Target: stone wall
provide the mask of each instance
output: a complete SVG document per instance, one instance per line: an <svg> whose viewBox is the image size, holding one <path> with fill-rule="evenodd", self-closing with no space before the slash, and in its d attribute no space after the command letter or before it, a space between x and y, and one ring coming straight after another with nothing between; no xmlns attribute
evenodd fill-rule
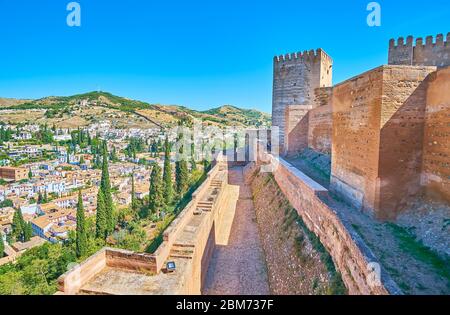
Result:
<svg viewBox="0 0 450 315"><path fill-rule="evenodd" d="M361 238L345 218L341 218L339 212L329 207L323 200L328 198L328 191L291 165L280 158L278 165L275 169L273 175L283 193L296 210L310 230L315 233L331 255L336 266L340 272L343 280L350 294L401 294L401 291L385 271L381 267L381 282L371 281L371 270L368 264L377 262L377 260ZM259 163L262 164L271 161L276 163L273 157L265 153L261 150L259 154Z"/></svg>
<svg viewBox="0 0 450 315"><path fill-rule="evenodd" d="M286 106L285 121L285 136L286 134L284 149L282 152L283 155L288 155L288 156L297 154L300 151L308 147L308 139L309 117L309 112L313 107L309 105L301 106L297 105Z"/></svg>
<svg viewBox="0 0 450 315"><path fill-rule="evenodd" d="M383 67L381 67L361 75L334 87L332 105L333 109L332 160L331 190L342 196L360 210L365 206L373 209L376 199L376 189L378 177L379 145L380 111L382 100Z"/></svg>
<svg viewBox="0 0 450 315"><path fill-rule="evenodd" d="M427 193L429 197L450 202L450 68L445 68L431 75L429 79L429 85L427 95L426 118L424 135L423 154L422 185L424 185Z"/></svg>
<svg viewBox="0 0 450 315"><path fill-rule="evenodd" d="M223 157L219 155L217 164L211 169L205 182L193 193L192 200L170 225L165 232L163 242L153 254L137 253L118 249L104 248L79 265L74 267L58 279L59 294L66 294L70 295L80 293L80 289L87 284L107 267L115 269L146 274L150 277L154 277L152 288L145 291L157 294L194 295L200 295L208 268L209 262L216 244L217 234L217 227L221 224L225 202L224 197L228 187L227 164ZM194 211L199 203L212 196L211 190L216 191L213 203L210 210L204 210L201 214L195 215ZM168 260L176 261L177 270L174 274L163 275L163 269ZM179 253L173 251L175 247L193 251L187 256L179 257ZM127 294L127 289L124 285L122 289Z"/></svg>
<svg viewBox="0 0 450 315"><path fill-rule="evenodd" d="M356 207L383 219L393 219L398 213L405 198L417 192L419 188L419 178L422 153L426 83L421 84L427 76L437 68L432 67L383 66L346 81L334 87L332 101L333 115L332 172L330 189L339 194Z"/></svg>
<svg viewBox="0 0 450 315"><path fill-rule="evenodd" d="M379 169L378 173L379 181L377 189L379 206L375 204L378 218L394 220L400 212L404 210L407 202L410 198L415 196L421 191L420 178L422 163L422 154L425 117L427 82L426 77L436 68L432 67L419 67L389 66L384 68L383 75L383 84L381 112L379 159Z"/></svg>
<svg viewBox="0 0 450 315"><path fill-rule="evenodd" d="M312 51L281 56L274 58L273 100L272 111L272 125L280 128L280 141L282 152L285 144L285 130L286 128L285 121L286 107L293 105L312 105L314 102L314 92L316 88L331 86L332 82L332 60L323 50L319 49L316 52Z"/></svg>
<svg viewBox="0 0 450 315"><path fill-rule="evenodd" d="M330 93L326 94L327 98L320 100L326 103L311 110L308 114L309 118L308 131L308 147L318 152L326 154L331 154L332 122L332 108L330 99L331 97L331 88L326 90Z"/></svg>
<svg viewBox="0 0 450 315"><path fill-rule="evenodd" d="M450 33L448 33L444 41L444 34L437 35L435 40L432 35L427 37L425 43L424 43L422 38L417 38L415 45L413 36L407 36L406 44L403 37L400 37L396 43L395 39L391 39L389 45L389 65L404 65L427 66L445 67L450 65Z"/></svg>

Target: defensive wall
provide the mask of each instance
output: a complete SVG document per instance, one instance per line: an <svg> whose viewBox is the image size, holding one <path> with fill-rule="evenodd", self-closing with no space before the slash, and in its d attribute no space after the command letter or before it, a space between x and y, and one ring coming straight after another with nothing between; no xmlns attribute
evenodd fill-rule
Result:
<svg viewBox="0 0 450 315"><path fill-rule="evenodd" d="M282 158L276 158L269 154L260 146L258 152L258 160L257 165L250 165L246 168L247 172L259 171L258 166L266 164L276 165L272 173L282 192L296 210L310 230L315 233L332 257L350 294L378 295L395 294L403 294L396 284L381 266L380 268L380 278L374 270L374 266L380 266L377 259L363 240L340 212L326 203L329 196L328 190L321 186Z"/></svg>
<svg viewBox="0 0 450 315"><path fill-rule="evenodd" d="M389 43L389 54L388 61L390 65L430 66L435 66L441 68L450 66L450 34L449 32L444 40L444 34L440 34L435 37L433 36L427 36L424 43L423 38L418 38L414 41L414 36L407 36L406 41L402 36L396 40L392 38Z"/></svg>
<svg viewBox="0 0 450 315"><path fill-rule="evenodd" d="M141 253L136 253L119 249L105 248L95 254L81 264L74 267L58 279L59 290L58 294L153 294L197 295L201 293L210 259L216 244L217 227L221 225L222 211L224 203L223 198L227 198L228 174L226 161L220 156L216 165L212 168L203 184L193 193L191 201L164 232L163 242L153 254ZM175 272L168 272L165 265L169 261L174 262L176 266Z"/></svg>

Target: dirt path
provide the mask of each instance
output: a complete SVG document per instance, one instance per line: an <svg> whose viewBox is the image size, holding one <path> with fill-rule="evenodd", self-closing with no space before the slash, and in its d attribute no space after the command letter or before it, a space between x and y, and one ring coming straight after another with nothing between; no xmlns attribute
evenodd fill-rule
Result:
<svg viewBox="0 0 450 315"><path fill-rule="evenodd" d="M225 212L218 242L209 266L203 294L212 295L259 295L270 294L266 264L257 226L255 213L250 188L245 185L242 167L231 168L229 174L229 189L230 210ZM233 200L238 200L235 207Z"/></svg>

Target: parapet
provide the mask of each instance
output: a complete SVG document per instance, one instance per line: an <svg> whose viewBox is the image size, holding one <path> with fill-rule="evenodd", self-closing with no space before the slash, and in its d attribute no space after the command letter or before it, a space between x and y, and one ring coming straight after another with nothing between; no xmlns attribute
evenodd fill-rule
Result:
<svg viewBox="0 0 450 315"><path fill-rule="evenodd" d="M402 47L406 46L415 47L425 46L425 48L429 47L442 46L448 46L450 41L450 31L444 40L444 34L439 34L435 36L427 36L425 40L425 45L422 37L416 38L414 46L414 37L410 35L406 39L406 43L404 37L400 37L396 40L392 38L389 43L389 48L395 48Z"/></svg>
<svg viewBox="0 0 450 315"><path fill-rule="evenodd" d="M289 53L284 55L276 56L274 58L274 63L280 63L293 61L297 61L316 62L325 59L333 60L331 58L323 49L319 48L320 49L300 52L294 53Z"/></svg>
<svg viewBox="0 0 450 315"><path fill-rule="evenodd" d="M444 34L439 34L435 36L428 36L424 39L420 37L416 39L412 36L408 36L405 42L405 38L401 37L396 40L392 38L389 43L389 65L402 65L425 66L436 66L442 68L450 65L450 33L448 33L444 39Z"/></svg>

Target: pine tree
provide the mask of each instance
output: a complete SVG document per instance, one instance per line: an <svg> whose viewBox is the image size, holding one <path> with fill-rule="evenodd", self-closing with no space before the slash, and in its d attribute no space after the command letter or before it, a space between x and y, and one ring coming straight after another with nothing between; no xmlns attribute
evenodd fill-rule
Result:
<svg viewBox="0 0 450 315"><path fill-rule="evenodd" d="M77 219L76 226L76 253L78 258L85 256L87 252L87 235L85 219L85 215L83 205L81 190L79 191L78 200L76 218Z"/></svg>
<svg viewBox="0 0 450 315"><path fill-rule="evenodd" d="M106 218L105 207L105 202L103 192L100 188L97 196L97 200L96 221L96 237L98 238L105 239L107 234Z"/></svg>
<svg viewBox="0 0 450 315"><path fill-rule="evenodd" d="M131 204L132 210L136 210L137 208L137 204L135 192L135 186L134 175L132 172L131 177L132 184L131 191Z"/></svg>
<svg viewBox="0 0 450 315"><path fill-rule="evenodd" d="M43 203L48 203L48 197L47 190L45 190L44 193L43 199Z"/></svg>
<svg viewBox="0 0 450 315"><path fill-rule="evenodd" d="M170 146L169 142L168 137L166 137L165 142L165 150L164 169L163 178L164 192L163 192L166 205L170 205L172 203L173 195L172 173L172 170L170 158Z"/></svg>
<svg viewBox="0 0 450 315"><path fill-rule="evenodd" d="M38 193L38 198L37 202L38 204L42 204L43 202L43 197L41 192Z"/></svg>
<svg viewBox="0 0 450 315"><path fill-rule="evenodd" d="M161 169L159 165L155 164L152 171L150 179L149 203L150 213L154 214L158 214L160 210L165 207L163 191L162 179L161 174Z"/></svg>
<svg viewBox="0 0 450 315"><path fill-rule="evenodd" d="M4 253L5 247L2 234L0 232L0 258L3 258L4 257Z"/></svg>
<svg viewBox="0 0 450 315"><path fill-rule="evenodd" d="M110 235L114 230L113 209L113 205L110 182L108 164L108 156L106 140L103 145L103 159L102 172L101 185L100 189L102 190L104 196L105 206L105 214L107 234Z"/></svg>

